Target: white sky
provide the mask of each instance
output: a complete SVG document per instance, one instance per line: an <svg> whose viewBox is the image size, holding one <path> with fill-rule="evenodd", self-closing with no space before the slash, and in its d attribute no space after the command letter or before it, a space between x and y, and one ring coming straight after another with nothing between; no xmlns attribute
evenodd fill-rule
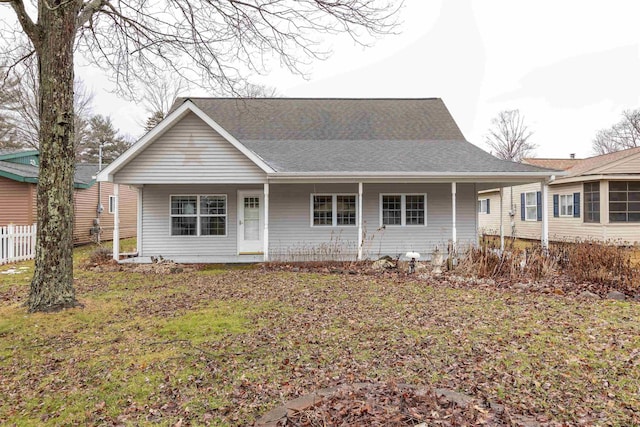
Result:
<svg viewBox="0 0 640 427"><path fill-rule="evenodd" d="M467 140L487 150L484 139L492 118L505 109L520 109L530 129L534 131L531 141L538 145L537 157L568 157L571 152L582 158L592 155L591 142L597 130L608 127L619 120L622 110L640 108L640 1L634 0L447 0L405 0L400 35L384 37L369 49L357 46L347 37L331 39L334 54L329 60L313 63L308 81L278 69L253 81L277 88L278 95L289 97L438 97L444 100ZM95 93L94 112L111 115L115 125L124 132L139 137L147 114L140 105L120 100L110 93L106 78L95 70L80 66L77 73ZM204 95L194 91L191 95Z"/></svg>

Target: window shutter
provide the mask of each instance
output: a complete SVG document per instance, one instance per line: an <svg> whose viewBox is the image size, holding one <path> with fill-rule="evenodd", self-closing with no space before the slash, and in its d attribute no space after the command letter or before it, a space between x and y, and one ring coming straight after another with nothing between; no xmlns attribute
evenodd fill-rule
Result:
<svg viewBox="0 0 640 427"><path fill-rule="evenodd" d="M559 217L559 195L555 194L553 196L553 216L555 217Z"/></svg>
<svg viewBox="0 0 640 427"><path fill-rule="evenodd" d="M490 214L490 199L486 199L486 213L489 214Z"/></svg>
<svg viewBox="0 0 640 427"><path fill-rule="evenodd" d="M577 192L573 194L573 208L574 210L573 215L576 219L580 217L580 194L581 193Z"/></svg>
<svg viewBox="0 0 640 427"><path fill-rule="evenodd" d="M537 221L541 221L542 219L542 203L541 192L539 191L537 192L536 193L536 197L537 217Z"/></svg>
<svg viewBox="0 0 640 427"><path fill-rule="evenodd" d="M521 193L520 195L521 207L521 220L524 221L525 221L525 193Z"/></svg>

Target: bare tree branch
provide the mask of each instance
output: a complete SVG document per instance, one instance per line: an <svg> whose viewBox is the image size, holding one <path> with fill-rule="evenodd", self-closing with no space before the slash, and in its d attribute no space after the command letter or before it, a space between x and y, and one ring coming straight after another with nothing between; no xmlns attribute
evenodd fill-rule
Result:
<svg viewBox="0 0 640 427"><path fill-rule="evenodd" d="M528 141L533 134L524 123L524 117L520 115L519 110L507 110L500 112L496 118L492 119L491 123L493 127L489 129L489 132L485 139L495 156L504 160L519 161L528 156L535 150L536 146Z"/></svg>
<svg viewBox="0 0 640 427"><path fill-rule="evenodd" d="M22 27L24 32L29 38L34 45L34 46L38 46L40 42L39 28L31 19L27 13L24 4L22 0L4 0L1 2L7 2L11 5L15 12L19 22Z"/></svg>
<svg viewBox="0 0 640 427"><path fill-rule="evenodd" d="M200 84L212 93L240 93L248 74L265 72L276 62L298 74L305 75L310 60L326 58L330 53L322 41L322 34L345 33L364 45L368 38L393 32L397 25L394 16L402 2L387 0L358 0L336 1L314 0L258 0L254 1L226 0L166 0L161 10L152 11L145 0L129 0L114 2L103 0L91 0L84 5L78 20L80 27L77 44L79 50L104 69L110 69L119 93L134 97L131 82L155 80L168 69L191 83Z"/></svg>
<svg viewBox="0 0 640 427"><path fill-rule="evenodd" d="M626 149L633 148L640 146L640 109L628 110L623 111L621 120L610 128L598 131L592 142L592 148L595 154L605 154Z"/></svg>

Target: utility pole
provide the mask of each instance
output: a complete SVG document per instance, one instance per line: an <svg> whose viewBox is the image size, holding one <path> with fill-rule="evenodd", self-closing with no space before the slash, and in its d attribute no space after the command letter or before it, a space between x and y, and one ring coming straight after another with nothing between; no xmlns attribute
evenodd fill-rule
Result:
<svg viewBox="0 0 640 427"><path fill-rule="evenodd" d="M101 202L101 182L98 182L98 201L96 211L97 214L95 223L94 225L96 233L96 240L97 244L101 244L101 224L100 222L101 214L104 208ZM98 174L102 169L102 165L103 147L104 141L99 141L98 166Z"/></svg>

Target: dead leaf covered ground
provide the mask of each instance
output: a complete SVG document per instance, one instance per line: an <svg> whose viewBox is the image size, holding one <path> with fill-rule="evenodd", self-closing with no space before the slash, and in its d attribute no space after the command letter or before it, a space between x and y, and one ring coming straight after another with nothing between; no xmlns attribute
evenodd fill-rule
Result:
<svg viewBox="0 0 640 427"><path fill-rule="evenodd" d="M506 413L530 415L543 425L640 425L640 304L632 301L580 300L563 295L543 294L454 282L449 278L423 280L403 275L339 274L211 267L202 270L167 274L86 271L76 268L76 288L84 307L53 314L27 314L22 305L28 293L29 275L0 276L0 424L26 425L250 425L261 415L286 401L322 388L358 382L393 382L446 388L504 406Z"/></svg>

